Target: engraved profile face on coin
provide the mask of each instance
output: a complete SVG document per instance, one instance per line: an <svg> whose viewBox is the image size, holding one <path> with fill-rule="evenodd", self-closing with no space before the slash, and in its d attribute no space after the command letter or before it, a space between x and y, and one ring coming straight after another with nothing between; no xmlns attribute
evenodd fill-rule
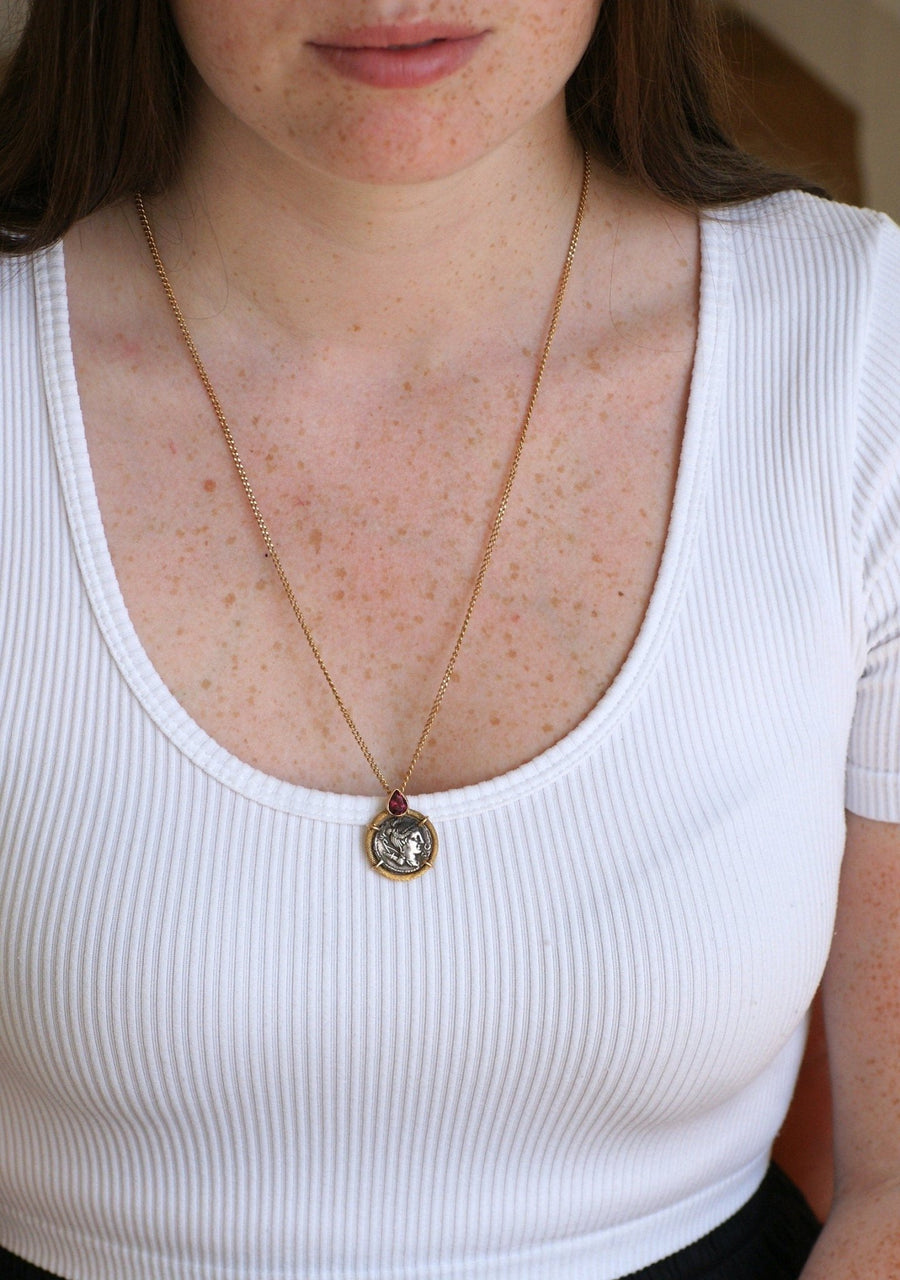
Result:
<svg viewBox="0 0 900 1280"><path fill-rule="evenodd" d="M432 864L437 850L437 839L434 829L424 816L411 810L400 816L395 816L388 813L379 816L367 832L367 851L373 866L384 874L394 878L408 878L419 874Z"/></svg>

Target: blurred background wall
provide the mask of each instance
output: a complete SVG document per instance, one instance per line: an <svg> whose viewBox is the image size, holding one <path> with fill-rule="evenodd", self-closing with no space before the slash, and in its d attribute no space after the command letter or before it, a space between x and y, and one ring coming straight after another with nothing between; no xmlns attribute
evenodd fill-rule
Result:
<svg viewBox="0 0 900 1280"><path fill-rule="evenodd" d="M737 11L759 34L773 43L782 57L794 63L800 76L813 77L836 104L850 111L855 119L856 153L863 202L890 213L900 221L900 0L733 0L726 13ZM783 84L774 95L783 100L779 109L788 132L803 128L802 113L810 104L808 86L799 92L793 123ZM836 117L829 109L819 126L814 118L807 122L810 136L818 132L823 150L832 150L826 131ZM771 70L761 65L758 69L763 85L757 90L765 96L765 81Z"/></svg>
<svg viewBox="0 0 900 1280"><path fill-rule="evenodd" d="M0 51L6 53L14 42L15 35L21 25L22 13L20 6L20 0L0 0Z"/></svg>

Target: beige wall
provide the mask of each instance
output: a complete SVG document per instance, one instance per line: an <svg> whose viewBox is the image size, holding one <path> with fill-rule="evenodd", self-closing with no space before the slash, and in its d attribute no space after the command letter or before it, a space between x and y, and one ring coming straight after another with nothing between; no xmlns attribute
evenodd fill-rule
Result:
<svg viewBox="0 0 900 1280"><path fill-rule="evenodd" d="M763 26L855 108L860 119L860 156L868 204L887 211L900 222L900 0L734 0L738 7Z"/></svg>
<svg viewBox="0 0 900 1280"><path fill-rule="evenodd" d="M16 33L21 23L26 0L0 0L0 52L7 50L14 41Z"/></svg>

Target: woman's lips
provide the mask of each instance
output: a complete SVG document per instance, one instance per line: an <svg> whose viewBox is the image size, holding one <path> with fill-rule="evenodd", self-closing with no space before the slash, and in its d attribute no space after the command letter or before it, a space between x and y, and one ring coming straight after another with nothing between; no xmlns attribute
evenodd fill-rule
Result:
<svg viewBox="0 0 900 1280"><path fill-rule="evenodd" d="M371 86L385 88L414 88L428 85L453 74L469 61L488 32L426 24L400 27L384 26L346 32L310 43L319 56L341 75Z"/></svg>

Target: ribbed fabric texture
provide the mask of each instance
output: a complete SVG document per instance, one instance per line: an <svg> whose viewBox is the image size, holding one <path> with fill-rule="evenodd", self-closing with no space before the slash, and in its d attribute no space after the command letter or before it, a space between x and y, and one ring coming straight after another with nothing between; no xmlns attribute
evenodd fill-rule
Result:
<svg viewBox="0 0 900 1280"><path fill-rule="evenodd" d="M797 1188L773 1163L757 1191L737 1213L696 1242L622 1280L798 1280L822 1228ZM45 1280L52 1275L0 1247L0 1274L7 1280Z"/></svg>
<svg viewBox="0 0 900 1280"><path fill-rule="evenodd" d="M61 251L2 267L0 555L0 1243L44 1268L77 1280L609 1280L675 1252L730 1216L760 1185L802 1053L806 1011L829 951L847 805L873 818L900 821L900 232L884 219L791 195L705 217L700 335L676 497L663 564L640 636L613 687L584 722L556 746L510 775L419 801L441 833L435 870L404 886L373 875L361 850L371 800L307 791L261 774L228 754L190 721L148 663L119 596L97 508L74 383Z"/></svg>

